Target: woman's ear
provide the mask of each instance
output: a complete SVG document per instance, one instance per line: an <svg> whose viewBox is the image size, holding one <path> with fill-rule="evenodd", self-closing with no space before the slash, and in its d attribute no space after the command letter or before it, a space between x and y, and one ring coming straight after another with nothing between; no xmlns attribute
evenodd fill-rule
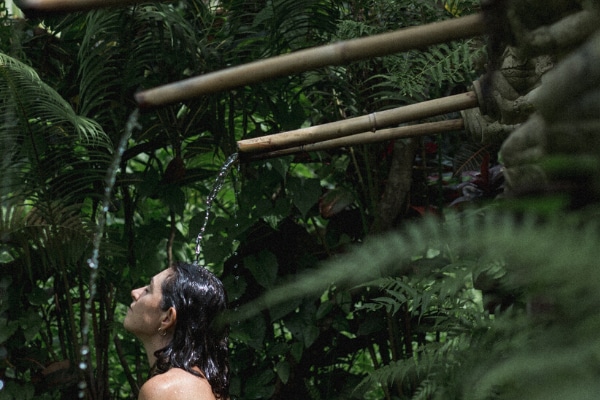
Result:
<svg viewBox="0 0 600 400"><path fill-rule="evenodd" d="M175 308L174 307L170 307L169 309L164 312L161 322L161 330L162 328L165 332L166 331L170 328L175 326L177 319L177 313Z"/></svg>

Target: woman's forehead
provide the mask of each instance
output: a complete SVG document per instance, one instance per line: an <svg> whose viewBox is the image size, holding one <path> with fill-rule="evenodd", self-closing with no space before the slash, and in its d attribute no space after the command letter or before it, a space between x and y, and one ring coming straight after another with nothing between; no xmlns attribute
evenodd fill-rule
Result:
<svg viewBox="0 0 600 400"><path fill-rule="evenodd" d="M164 280L168 277L173 274L172 269L168 268L164 270L155 275L151 280L151 285L156 286L160 286Z"/></svg>

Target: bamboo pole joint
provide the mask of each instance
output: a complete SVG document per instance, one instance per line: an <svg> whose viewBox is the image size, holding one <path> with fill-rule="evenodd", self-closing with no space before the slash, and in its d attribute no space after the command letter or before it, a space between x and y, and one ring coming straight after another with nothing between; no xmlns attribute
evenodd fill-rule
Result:
<svg viewBox="0 0 600 400"><path fill-rule="evenodd" d="M391 140L405 138L439 134L459 131L464 128L464 121L460 118L441 121L423 123L379 130L375 132L371 131L356 134L345 137L291 147L259 153L240 153L240 159L246 162L266 159L307 152L327 150L336 148L353 146L363 144L369 144Z"/></svg>
<svg viewBox="0 0 600 400"><path fill-rule="evenodd" d="M468 92L422 102L349 119L260 137L237 141L238 153L250 152L257 153L320 142L366 132L375 132L379 129L430 117L459 111L478 106L478 98L474 91Z"/></svg>

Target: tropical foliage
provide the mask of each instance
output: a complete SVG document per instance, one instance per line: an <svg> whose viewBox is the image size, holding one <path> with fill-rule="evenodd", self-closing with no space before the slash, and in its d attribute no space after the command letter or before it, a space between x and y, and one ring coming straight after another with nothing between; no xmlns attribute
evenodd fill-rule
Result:
<svg viewBox="0 0 600 400"><path fill-rule="evenodd" d="M312 398L317 399L493 398L502 388L509 398L556 398L565 393L597 393L597 297L594 292L597 229L584 219L565 222L500 217L487 208L448 217L444 209L460 195L448 196L465 165L452 166L466 139L458 131L450 138L415 139L237 164L211 205L206 203L221 165L236 149L237 140L338 120L462 91L475 76L483 45L473 40L302 73L137 113L134 92L281 53L476 12L477 1L318 1L314 0L220 1L183 0L69 14L32 15L23 20L0 10L0 141L3 151L0 222L0 399L135 398L149 368L137 342L121 328L121 320L132 290L175 259L193 259L195 239L209 217L201 246L202 263L223 277L231 303L232 397L242 399ZM486 177L495 149L486 149L487 158L474 168ZM490 196L497 193L489 181L473 180ZM580 278L562 284L565 264Z"/></svg>

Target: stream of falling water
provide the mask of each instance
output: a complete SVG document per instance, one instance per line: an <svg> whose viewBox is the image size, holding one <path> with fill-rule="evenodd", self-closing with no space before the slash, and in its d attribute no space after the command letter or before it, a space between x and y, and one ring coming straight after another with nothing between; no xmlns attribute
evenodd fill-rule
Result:
<svg viewBox="0 0 600 400"><path fill-rule="evenodd" d="M86 302L81 324L81 336L80 359L79 368L84 375L87 371L93 378L93 372L89 366L90 349L89 346L89 317L91 313L93 300L96 293L96 281L98 273L100 247L106 223L106 219L110 204L113 190L123 154L134 129L139 126L138 123L139 110L136 109L130 116L127 121L126 126L105 177L105 186L102 199L102 203L95 234L94 232L92 255L86 262L90 270L89 287L89 297ZM84 398L88 386L84 377L78 384L78 394L79 398Z"/></svg>
<svg viewBox="0 0 600 400"><path fill-rule="evenodd" d="M212 205L223 185L228 172L238 159L238 153L234 153L229 156L221 168L217 177L214 185L205 202L206 208L204 221L199 233L198 234L196 239L195 256L195 264L199 264L199 262L201 251L201 246L210 215Z"/></svg>

